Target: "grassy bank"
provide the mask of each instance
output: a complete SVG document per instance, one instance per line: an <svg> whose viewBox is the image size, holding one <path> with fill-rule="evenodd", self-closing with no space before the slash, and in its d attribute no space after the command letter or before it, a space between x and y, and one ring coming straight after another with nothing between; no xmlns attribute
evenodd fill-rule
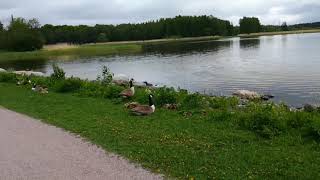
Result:
<svg viewBox="0 0 320 180"><path fill-rule="evenodd" d="M172 89L164 88L148 91L144 88L138 88L135 97L131 100L146 103L147 94L151 91L155 95L157 108L155 113L147 117L138 117L130 115L123 105L126 101L119 99L117 94L124 88L118 86L85 81L77 79L62 79L31 77L32 81L49 87L49 94L40 94L30 90L30 85L20 86L15 85L16 81L26 79L23 77L6 73L0 73L0 105L5 107L34 117L82 136L109 151L115 152L156 172L183 179L194 177L196 179L318 179L320 166L320 110L312 109L307 112L292 112L284 105L277 105L255 101L249 103L244 107L239 107L237 98L211 97L194 94L189 95L184 90L176 91ZM177 110L168 110L159 107L167 103L181 104Z"/></svg>
<svg viewBox="0 0 320 180"><path fill-rule="evenodd" d="M110 44L102 45L104 44L101 44L97 45L89 45L73 46L70 48L66 47L62 48L50 49L46 49L37 51L29 52L0 52L0 61L26 60L38 60L36 59L42 60L49 59L57 57L65 56L69 57L90 56L101 56L117 54L128 54L137 53L141 51L142 49L141 45L135 44Z"/></svg>
<svg viewBox="0 0 320 180"><path fill-rule="evenodd" d="M147 44L153 44L171 42L181 42L194 41L213 40L217 40L221 38L220 36L208 36L204 37L176 38L160 39L141 41L130 41L112 42L91 44L79 45L69 45L65 44L57 45L51 45L45 46L43 50L36 51L30 52L6 52L0 51L0 61L28 60L43 60L50 59L58 57L70 58L75 57L98 56L102 56L118 54L123 54L121 55L129 54L138 53L142 51L142 45Z"/></svg>
<svg viewBox="0 0 320 180"><path fill-rule="evenodd" d="M304 30L288 31L271 32L270 32L250 33L252 34L241 34L237 36L239 37L248 38L252 37L265 36L282 35L290 34L294 34L311 33L319 33L320 31L320 29L312 29L310 30Z"/></svg>

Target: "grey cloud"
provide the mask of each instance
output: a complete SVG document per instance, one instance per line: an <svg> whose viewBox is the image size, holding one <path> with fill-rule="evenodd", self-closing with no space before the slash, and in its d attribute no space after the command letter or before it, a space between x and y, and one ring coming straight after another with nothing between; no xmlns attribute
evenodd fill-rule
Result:
<svg viewBox="0 0 320 180"><path fill-rule="evenodd" d="M289 23L295 23L313 21L320 21L320 0L314 0L236 0L238 1L230 0L107 0L56 0L52 1L34 0L0 0L0 20L5 22L9 19L11 14L28 18L38 18L42 24L50 23L55 24L115 24L133 22L139 22L167 17L172 17L178 15L212 15L232 21L236 25L240 17L245 16L258 16L264 24L278 24L279 22L286 21Z"/></svg>

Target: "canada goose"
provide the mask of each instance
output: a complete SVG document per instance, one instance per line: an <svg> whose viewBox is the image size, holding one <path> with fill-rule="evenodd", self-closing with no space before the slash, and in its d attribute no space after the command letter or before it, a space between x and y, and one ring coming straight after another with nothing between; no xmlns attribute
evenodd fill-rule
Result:
<svg viewBox="0 0 320 180"><path fill-rule="evenodd" d="M35 84L34 84L32 88L31 87L32 91L38 92L42 94L47 94L48 93L48 89Z"/></svg>
<svg viewBox="0 0 320 180"><path fill-rule="evenodd" d="M150 94L149 97L149 105L137 105L135 108L131 109L131 113L135 115L142 116L149 115L155 112L155 106L153 100L153 95Z"/></svg>
<svg viewBox="0 0 320 180"><path fill-rule="evenodd" d="M142 82L148 87L152 87L154 85L147 82L147 81Z"/></svg>
<svg viewBox="0 0 320 180"><path fill-rule="evenodd" d="M123 96L121 97L126 98L134 96L135 93L135 89L133 85L133 80L132 78L129 82L130 88L123 91L118 95Z"/></svg>

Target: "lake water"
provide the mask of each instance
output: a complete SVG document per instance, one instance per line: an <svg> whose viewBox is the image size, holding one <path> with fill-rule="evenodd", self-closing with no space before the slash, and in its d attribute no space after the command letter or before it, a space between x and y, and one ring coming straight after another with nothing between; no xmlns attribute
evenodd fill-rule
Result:
<svg viewBox="0 0 320 180"><path fill-rule="evenodd" d="M200 42L167 43L163 44L145 46L143 53L137 55L84 58L79 58L66 60L60 59L54 60L68 73L66 74L83 78L96 79L97 75L101 73L102 66L106 65L116 74L125 74L133 78L137 81L147 81L154 84L171 86L187 89L191 91L215 95L230 95L236 90L245 89L274 95L276 103L282 101L292 105L299 106L306 103L320 105L320 33L314 34L299 34L293 35L271 36L249 39L234 38L220 41ZM0 63L0 67L7 68L13 68L17 70L26 69L31 69L44 72L48 74L52 72L51 67L52 61L25 61L6 63Z"/></svg>

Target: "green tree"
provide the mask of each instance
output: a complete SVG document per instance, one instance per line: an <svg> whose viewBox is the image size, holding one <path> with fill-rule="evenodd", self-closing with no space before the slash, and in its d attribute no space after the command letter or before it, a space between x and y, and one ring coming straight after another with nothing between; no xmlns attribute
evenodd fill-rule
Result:
<svg viewBox="0 0 320 180"><path fill-rule="evenodd" d="M240 27L240 33L245 34L256 33L261 31L261 25L259 19L255 17L244 17L239 21Z"/></svg>
<svg viewBox="0 0 320 180"><path fill-rule="evenodd" d="M284 31L288 31L289 30L288 26L286 22L283 22L281 26L281 30Z"/></svg>
<svg viewBox="0 0 320 180"><path fill-rule="evenodd" d="M100 33L98 36L96 41L99 42L108 42L109 41L107 37L106 33Z"/></svg>
<svg viewBox="0 0 320 180"><path fill-rule="evenodd" d="M35 50L40 49L43 47L44 42L41 34L39 31L39 26L40 28L38 21L35 19L28 21L22 18L13 18L8 27L7 34L6 32L7 38L6 49L13 51L31 51Z"/></svg>
<svg viewBox="0 0 320 180"><path fill-rule="evenodd" d="M4 27L2 23L1 22L0 20L0 31L1 33L4 29Z"/></svg>
<svg viewBox="0 0 320 180"><path fill-rule="evenodd" d="M0 49L4 49L5 47L5 41L6 43L5 37L5 33L3 24L0 22Z"/></svg>

